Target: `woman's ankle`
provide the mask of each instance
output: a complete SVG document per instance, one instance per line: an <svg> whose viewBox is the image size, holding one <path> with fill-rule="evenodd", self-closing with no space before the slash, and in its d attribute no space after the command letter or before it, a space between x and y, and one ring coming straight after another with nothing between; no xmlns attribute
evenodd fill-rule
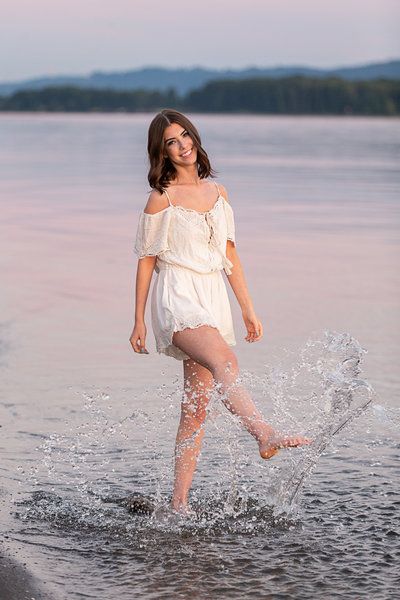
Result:
<svg viewBox="0 0 400 600"><path fill-rule="evenodd" d="M260 447L271 442L276 436L277 435L277 431L271 426L269 424L265 424L258 432L254 436L259 446Z"/></svg>
<svg viewBox="0 0 400 600"><path fill-rule="evenodd" d="M188 506L188 498L186 497L184 498L173 498L171 502L171 505L174 510L179 510L182 508L187 508Z"/></svg>

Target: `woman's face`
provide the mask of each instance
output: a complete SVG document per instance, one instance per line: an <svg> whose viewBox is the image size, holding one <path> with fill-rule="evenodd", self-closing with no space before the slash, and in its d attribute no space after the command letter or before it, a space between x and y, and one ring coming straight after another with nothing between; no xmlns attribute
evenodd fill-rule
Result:
<svg viewBox="0 0 400 600"><path fill-rule="evenodd" d="M197 163L197 150L193 141L188 132L180 125L176 123L173 123L164 130L164 156L167 156L173 164L183 166L191 165Z"/></svg>

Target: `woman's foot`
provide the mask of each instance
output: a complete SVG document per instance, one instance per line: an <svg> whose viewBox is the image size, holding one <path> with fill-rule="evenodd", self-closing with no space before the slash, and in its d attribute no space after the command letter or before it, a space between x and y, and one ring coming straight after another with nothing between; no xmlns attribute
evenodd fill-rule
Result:
<svg viewBox="0 0 400 600"><path fill-rule="evenodd" d="M275 433L266 440L266 441L259 444L259 448L260 456L264 459L269 459L277 453L279 449L292 447L296 447L310 444L311 440L303 436L285 436L278 433L274 432Z"/></svg>
<svg viewBox="0 0 400 600"><path fill-rule="evenodd" d="M196 513L191 508L188 504L189 503L171 503L171 508L173 512L182 516L186 516L188 517L195 516Z"/></svg>

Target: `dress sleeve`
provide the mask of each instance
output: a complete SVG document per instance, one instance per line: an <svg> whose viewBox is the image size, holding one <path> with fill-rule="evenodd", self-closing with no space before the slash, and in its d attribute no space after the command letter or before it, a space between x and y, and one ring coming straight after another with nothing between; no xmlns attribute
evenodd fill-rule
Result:
<svg viewBox="0 0 400 600"><path fill-rule="evenodd" d="M171 217L171 211L167 208L157 213L151 214L142 212L139 217L134 250L139 259L148 256L156 256L169 248L168 241L168 235Z"/></svg>
<svg viewBox="0 0 400 600"><path fill-rule="evenodd" d="M227 240L230 240L235 243L235 228L234 215L233 210L229 202L225 201L224 203L227 226Z"/></svg>

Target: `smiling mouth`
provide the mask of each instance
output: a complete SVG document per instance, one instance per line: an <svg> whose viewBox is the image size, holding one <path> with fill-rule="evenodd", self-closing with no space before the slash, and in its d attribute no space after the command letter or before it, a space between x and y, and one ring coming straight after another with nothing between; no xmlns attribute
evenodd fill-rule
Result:
<svg viewBox="0 0 400 600"><path fill-rule="evenodd" d="M193 149L191 147L191 149L182 154L181 153L181 157L184 157L185 158L191 155Z"/></svg>

